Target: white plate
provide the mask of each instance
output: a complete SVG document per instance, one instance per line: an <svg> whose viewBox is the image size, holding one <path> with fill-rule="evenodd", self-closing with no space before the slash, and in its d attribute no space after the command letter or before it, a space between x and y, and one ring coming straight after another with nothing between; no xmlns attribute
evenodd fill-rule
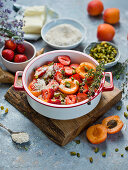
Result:
<svg viewBox="0 0 128 170"><path fill-rule="evenodd" d="M110 42L106 42L108 43L112 46L117 50L117 54L115 58L115 61L110 63L105 64L104 66L106 69L109 68L114 67L112 66L116 65L120 58L120 51L119 51L117 46L114 44ZM86 47L85 48L83 51L85 53L89 55L90 53L91 48L97 45L98 44L102 43L100 42L93 42L91 43Z"/></svg>
<svg viewBox="0 0 128 170"><path fill-rule="evenodd" d="M59 18L59 14L52 9L46 6L45 5L47 15L46 13L46 22L44 23L47 23L52 20L55 19ZM17 12L16 17L18 20L23 18L24 12L24 10L29 6L23 6L15 3L13 6L14 11L16 11ZM37 39L41 38L41 34L24 34L24 39L29 40L39 40Z"/></svg>
<svg viewBox="0 0 128 170"><path fill-rule="evenodd" d="M47 44L56 49L72 49L79 45L86 37L86 32L87 32L85 27L77 21L73 19L67 19L63 18L65 19L56 19L44 25L44 26L41 31L41 35L43 39ZM59 46L49 43L45 38L46 33L52 28L58 25L59 25L61 24L69 24L80 30L80 31L82 34L82 38L76 43L72 45L66 46Z"/></svg>

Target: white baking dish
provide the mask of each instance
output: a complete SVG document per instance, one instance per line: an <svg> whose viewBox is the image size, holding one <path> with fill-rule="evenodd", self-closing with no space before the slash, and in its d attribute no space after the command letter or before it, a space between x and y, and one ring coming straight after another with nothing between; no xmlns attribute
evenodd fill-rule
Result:
<svg viewBox="0 0 128 170"><path fill-rule="evenodd" d="M31 61L27 66L23 72L17 72L15 77L14 88L17 90L25 90L26 92L28 101L32 108L42 115L43 115L49 118L64 120L77 118L82 116L88 113L94 109L97 105L99 102L101 97L101 93L104 91L110 91L114 89L113 82L112 73L110 72L103 73L104 75L103 80L102 78L100 86L98 90L95 94L91 99L91 105L88 105L88 99L81 102L69 105L61 105L53 104L42 101L36 97L28 90L28 86L31 81L32 81L32 77L34 73L34 69L42 65L47 63L49 61L57 61L57 56L62 55L66 55L70 56L72 63L77 63L86 62L84 61L90 62L97 66L98 64L98 62L94 59L88 55L81 52L76 51L72 50L55 50L57 51L48 52L41 55ZM22 82L23 86L22 87L16 86L17 77L22 74ZM104 87L105 79L105 75L109 75L110 77L110 86L108 87Z"/></svg>

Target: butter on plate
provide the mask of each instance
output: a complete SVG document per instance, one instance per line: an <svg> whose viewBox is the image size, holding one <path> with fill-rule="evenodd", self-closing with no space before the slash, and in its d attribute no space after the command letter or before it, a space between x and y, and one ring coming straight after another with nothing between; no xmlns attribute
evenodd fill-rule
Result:
<svg viewBox="0 0 128 170"><path fill-rule="evenodd" d="M46 10L45 6L34 6L30 7L27 7L24 12L24 16L23 21L24 22L23 31L27 34L40 34L42 26L45 24L46 18Z"/></svg>

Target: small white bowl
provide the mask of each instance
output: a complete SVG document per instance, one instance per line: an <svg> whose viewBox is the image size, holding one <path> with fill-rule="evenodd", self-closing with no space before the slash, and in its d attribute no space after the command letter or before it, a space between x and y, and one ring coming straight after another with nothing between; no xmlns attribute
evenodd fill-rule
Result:
<svg viewBox="0 0 128 170"><path fill-rule="evenodd" d="M120 58L120 51L119 51L117 46L114 44L110 42L106 42L108 43L117 50L117 54L115 58L115 61L114 61L110 63L105 64L104 66L106 69L109 68L114 67L112 66L116 65ZM100 42L93 42L91 43L86 47L85 48L83 51L84 53L89 54L90 54L90 51L92 47L97 46L95 45L102 43Z"/></svg>
<svg viewBox="0 0 128 170"><path fill-rule="evenodd" d="M87 32L84 26L75 20L71 19L55 19L57 20L52 20L52 21L44 25L42 29L41 30L41 34L42 38L47 44L56 49L72 49L79 45L86 37L86 32ZM67 46L58 46L54 44L49 43L45 38L46 33L52 28L61 24L69 24L73 26L79 30L80 30L80 31L82 34L82 38L77 42L71 45Z"/></svg>
<svg viewBox="0 0 128 170"><path fill-rule="evenodd" d="M31 60L33 60L36 55L36 50L34 46L30 43L26 41L23 42L23 43L25 47L25 53L23 53L27 56L28 60L24 62L18 63L9 61L4 58L3 59L2 52L4 48L3 46L1 50L1 54L0 57L1 55L1 60L3 64L9 71L14 72L19 71L23 71L24 69Z"/></svg>

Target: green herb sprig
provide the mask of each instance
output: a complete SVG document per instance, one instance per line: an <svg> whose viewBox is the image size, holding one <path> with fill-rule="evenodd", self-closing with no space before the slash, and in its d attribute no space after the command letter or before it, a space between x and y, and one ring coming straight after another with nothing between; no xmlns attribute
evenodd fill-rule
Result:
<svg viewBox="0 0 128 170"><path fill-rule="evenodd" d="M88 93L88 95L89 99L92 95L93 97L95 93L95 89L98 89L100 85L101 81L102 77L103 78L104 64L105 63L101 63L96 67L96 71L95 71L92 69L89 70L88 73L87 77L85 77L84 82L87 83L87 80L89 76L90 77L93 77L93 82L89 88Z"/></svg>

